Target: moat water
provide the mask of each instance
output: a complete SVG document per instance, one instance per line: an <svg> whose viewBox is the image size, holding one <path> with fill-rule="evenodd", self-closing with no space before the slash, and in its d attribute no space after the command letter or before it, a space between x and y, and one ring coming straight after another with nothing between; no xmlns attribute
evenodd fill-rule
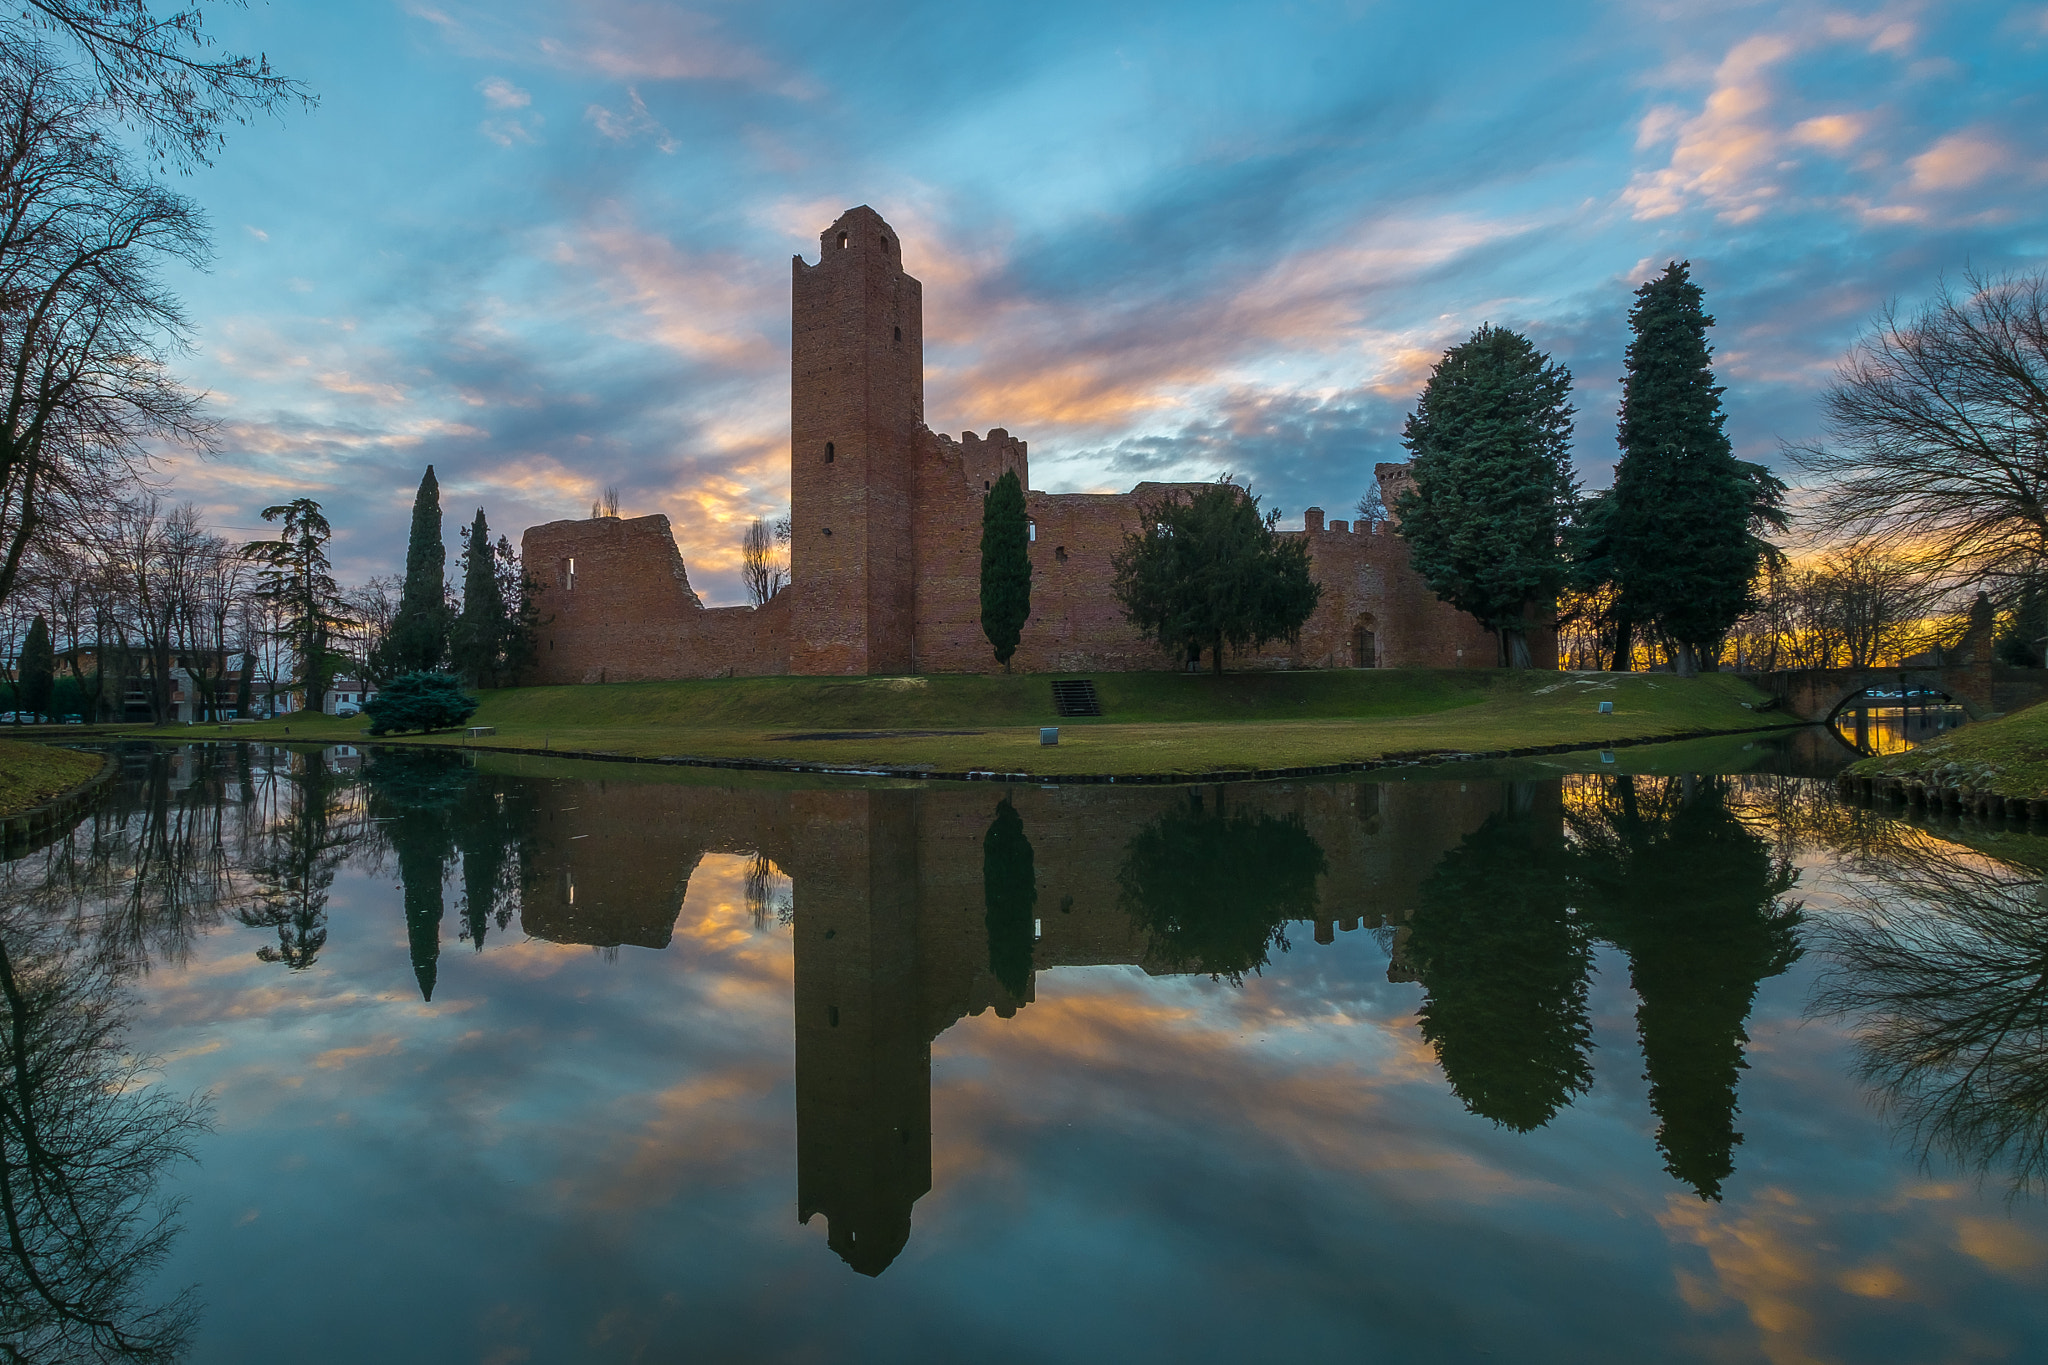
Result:
<svg viewBox="0 0 2048 1365"><path fill-rule="evenodd" d="M2048 1358L2048 839L1838 804L1825 777L1851 755L1821 731L1402 772L1370 780L1190 787L861 786L464 754L213 746L125 750L119 790L76 830L5 864L0 930L7 1003L0 1131L11 1232L0 1262L0 1341L36 1362L118 1357L154 1343L191 1362L916 1361L1913 1361ZM128 1052L156 1059L146 1076L123 1080Z"/></svg>

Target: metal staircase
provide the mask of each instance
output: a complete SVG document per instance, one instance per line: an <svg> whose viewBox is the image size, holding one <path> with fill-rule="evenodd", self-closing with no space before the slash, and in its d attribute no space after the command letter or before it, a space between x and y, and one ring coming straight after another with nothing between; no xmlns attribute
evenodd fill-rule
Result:
<svg viewBox="0 0 2048 1365"><path fill-rule="evenodd" d="M1092 679L1073 680L1056 680L1051 683L1056 711L1060 717L1097 716L1104 714Z"/></svg>

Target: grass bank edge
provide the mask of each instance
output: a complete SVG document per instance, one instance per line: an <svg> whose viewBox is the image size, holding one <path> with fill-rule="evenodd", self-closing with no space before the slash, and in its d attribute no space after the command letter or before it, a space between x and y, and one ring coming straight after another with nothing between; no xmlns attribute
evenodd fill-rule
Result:
<svg viewBox="0 0 2048 1365"><path fill-rule="evenodd" d="M1938 736L1907 752L1861 760L1846 771L1855 777L1895 777L1958 787L1966 791L2035 799L2048 798L2048 704L2039 704L1994 720L1976 722Z"/></svg>
<svg viewBox="0 0 2048 1365"><path fill-rule="evenodd" d="M1593 746L1798 724L1790 718L1747 709L1764 695L1733 675L1522 673L1471 670L1364 670L1236 675L1126 674L1097 677L1107 716L1063 719L1052 713L1049 675L714 680L485 691L474 724L495 727L496 735L469 742L461 732L386 737L388 741L615 756L816 765L901 771L1190 776L1211 772L1290 769L1382 760L1400 754L1502 751L1560 745ZM364 720L302 715L230 728L238 738L333 743L365 742ZM213 728L178 726L130 733L193 739ZM1040 747L1038 727L1060 725L1061 745ZM855 738L816 738L838 731Z"/></svg>
<svg viewBox="0 0 2048 1365"><path fill-rule="evenodd" d="M98 775L105 761L102 755L45 744L0 738L0 816L13 816L59 796Z"/></svg>

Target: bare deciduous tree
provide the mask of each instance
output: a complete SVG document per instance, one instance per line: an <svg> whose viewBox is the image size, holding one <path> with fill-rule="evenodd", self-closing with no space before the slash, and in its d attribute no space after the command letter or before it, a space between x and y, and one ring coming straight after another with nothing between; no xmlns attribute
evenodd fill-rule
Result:
<svg viewBox="0 0 2048 1365"><path fill-rule="evenodd" d="M102 128L107 109L45 56L0 63L0 601L11 589L53 498L77 504L146 466L150 443L164 439L204 448L210 436L194 395L176 382L164 366L167 354L183 342L185 317L155 274L165 262L203 263L206 252L202 223L193 204L138 175Z"/></svg>
<svg viewBox="0 0 2048 1365"><path fill-rule="evenodd" d="M1820 516L1830 525L1876 551L1917 564L1947 587L1983 589L1999 600L2048 562L2048 272L2014 276L1968 275L1962 296L1944 286L1931 304L1908 319L1890 307L1844 363L1825 403L1832 441L1792 452L1805 469L1824 478Z"/></svg>
<svg viewBox="0 0 2048 1365"><path fill-rule="evenodd" d="M757 607L767 604L788 582L788 562L785 548L786 532L782 532L780 523L773 529L759 517L749 524L742 537L742 573L750 600Z"/></svg>
<svg viewBox="0 0 2048 1365"><path fill-rule="evenodd" d="M294 103L309 108L316 100L301 83L273 72L266 57L215 52L198 4L158 18L147 0L23 0L19 17L0 43L0 59L20 63L19 49L38 47L26 30L35 28L75 48L90 69L97 92L110 114L138 130L157 155L186 163L207 163L209 153L221 144L223 124L244 122L254 112L277 112ZM247 0L225 0L241 6Z"/></svg>

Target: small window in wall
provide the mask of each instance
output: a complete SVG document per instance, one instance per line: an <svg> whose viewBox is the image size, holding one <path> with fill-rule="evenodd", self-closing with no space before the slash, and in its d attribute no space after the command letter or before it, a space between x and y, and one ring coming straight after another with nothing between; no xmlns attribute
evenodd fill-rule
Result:
<svg viewBox="0 0 2048 1365"><path fill-rule="evenodd" d="M901 343L902 337L902 330L900 326L894 327L894 340Z"/></svg>
<svg viewBox="0 0 2048 1365"><path fill-rule="evenodd" d="M827 538L831 537L833 533L829 527L827 528L823 528L823 533Z"/></svg>
<svg viewBox="0 0 2048 1365"><path fill-rule="evenodd" d="M573 590L575 574L575 561L573 557L564 560L562 564L561 579L561 585L564 590Z"/></svg>
<svg viewBox="0 0 2048 1365"><path fill-rule="evenodd" d="M1058 562L1065 563L1069 558L1068 553L1064 546L1055 546L1055 557Z"/></svg>
<svg viewBox="0 0 2048 1365"><path fill-rule="evenodd" d="M1027 522L1027 537L1029 541L1035 542L1036 538L1036 527L1035 520L1031 520Z"/></svg>
<svg viewBox="0 0 2048 1365"><path fill-rule="evenodd" d="M889 248L889 240L884 236L879 239L879 243L884 252Z"/></svg>
<svg viewBox="0 0 2048 1365"><path fill-rule="evenodd" d="M836 453L834 443L828 442L826 443L824 459L826 463L830 463L834 462Z"/></svg>
<svg viewBox="0 0 2048 1365"><path fill-rule="evenodd" d="M838 244L840 249L847 249L850 244L849 233L843 232L838 235Z"/></svg>

